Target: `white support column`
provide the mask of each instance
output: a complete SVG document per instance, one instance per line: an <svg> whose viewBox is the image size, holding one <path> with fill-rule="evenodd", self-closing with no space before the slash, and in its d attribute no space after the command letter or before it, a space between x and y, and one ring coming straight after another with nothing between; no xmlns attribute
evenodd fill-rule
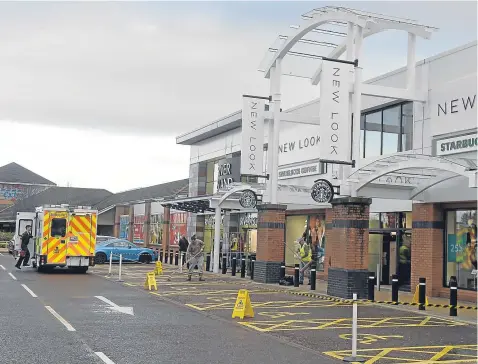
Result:
<svg viewBox="0 0 478 364"><path fill-rule="evenodd" d="M410 91L415 92L415 87L416 65L416 35L408 32L408 42L407 65L407 81L406 88Z"/></svg>
<svg viewBox="0 0 478 364"><path fill-rule="evenodd" d="M267 162L267 173L269 174L269 178L266 185L266 194L268 198L267 202L271 202L272 196L271 192L272 190L272 180L271 175L273 167L273 163L272 154L274 150L278 149L278 146L274 146L274 137L273 139L274 131L274 122L271 118L268 123L268 139ZM275 66L273 66L270 71L270 96L274 95L274 86L275 86L274 82L276 70ZM271 115L274 115L274 103L270 101L269 108Z"/></svg>
<svg viewBox="0 0 478 364"><path fill-rule="evenodd" d="M281 76L281 59L277 59L275 62L275 71L272 79L272 74L271 76L271 87L274 91L272 96L272 100L274 105L273 116L274 121L273 130L273 144L271 152L272 162L272 167L270 175L271 181L271 197L270 202L273 204L277 204L278 180L278 151L280 127L280 120L281 98L280 88Z"/></svg>
<svg viewBox="0 0 478 364"><path fill-rule="evenodd" d="M218 205L215 209L215 219L214 240L214 265L213 272L215 273L219 273L219 259L220 243L220 239L221 217L221 209Z"/></svg>
<svg viewBox="0 0 478 364"><path fill-rule="evenodd" d="M363 37L363 28L359 26L356 26L355 39L355 59L358 59L359 63L358 67L355 67L354 92L353 112L354 116L353 133L353 159L359 162L360 156L360 130L361 108L361 92L362 74L361 59L360 61L362 43Z"/></svg>
<svg viewBox="0 0 478 364"><path fill-rule="evenodd" d="M350 61L354 61L354 42L355 30L354 23L348 22L347 32L346 47L346 60ZM344 165L339 165L339 178L341 181L345 181L350 173L351 167ZM349 95L349 113L350 113L349 117L351 118L353 107L353 95L352 91ZM353 152L352 137L351 135L349 154L353 158ZM353 80L354 74L351 70L350 79L350 84L353 84L354 78Z"/></svg>

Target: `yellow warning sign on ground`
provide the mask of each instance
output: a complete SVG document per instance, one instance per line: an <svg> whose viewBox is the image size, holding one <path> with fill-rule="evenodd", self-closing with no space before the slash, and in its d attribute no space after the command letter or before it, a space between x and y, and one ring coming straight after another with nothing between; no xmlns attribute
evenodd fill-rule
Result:
<svg viewBox="0 0 478 364"><path fill-rule="evenodd" d="M157 284L155 276L155 272L149 272L147 273L146 274L146 280L144 286L145 289L152 290L153 286L156 291L157 289Z"/></svg>
<svg viewBox="0 0 478 364"><path fill-rule="evenodd" d="M417 303L418 305L419 301L419 285L417 284L415 292L413 296L412 303ZM428 305L428 299L425 295L425 304Z"/></svg>
<svg viewBox="0 0 478 364"><path fill-rule="evenodd" d="M246 290L240 289L237 296L236 302L233 309L232 318L239 317L241 320L245 317L249 317L253 318L254 316L254 312L252 307L248 290Z"/></svg>
<svg viewBox="0 0 478 364"><path fill-rule="evenodd" d="M154 274L157 275L161 275L163 273L162 264L160 261L157 261L155 267Z"/></svg>

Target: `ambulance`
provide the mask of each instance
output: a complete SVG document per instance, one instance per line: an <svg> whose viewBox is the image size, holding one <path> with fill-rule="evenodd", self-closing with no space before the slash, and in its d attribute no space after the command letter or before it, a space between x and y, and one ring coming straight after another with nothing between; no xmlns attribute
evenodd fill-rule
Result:
<svg viewBox="0 0 478 364"><path fill-rule="evenodd" d="M86 273L89 267L94 265L98 211L88 206L74 206L64 205L45 205L36 208L36 212L18 212L16 217L15 248L16 256L21 249L21 237L27 226L31 226L33 236L28 246L30 253L31 265L39 271L49 271L56 267L64 267Z"/></svg>

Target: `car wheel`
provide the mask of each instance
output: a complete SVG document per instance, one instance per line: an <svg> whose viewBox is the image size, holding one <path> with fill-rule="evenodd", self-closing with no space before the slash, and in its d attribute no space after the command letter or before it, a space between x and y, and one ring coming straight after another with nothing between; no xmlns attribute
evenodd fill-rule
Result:
<svg viewBox="0 0 478 364"><path fill-rule="evenodd" d="M105 263L107 258L105 253L97 253L95 256L95 263L98 264L103 264Z"/></svg>
<svg viewBox="0 0 478 364"><path fill-rule="evenodd" d="M141 254L139 258L139 262L142 263L148 264L151 263L152 259L151 255L147 254Z"/></svg>

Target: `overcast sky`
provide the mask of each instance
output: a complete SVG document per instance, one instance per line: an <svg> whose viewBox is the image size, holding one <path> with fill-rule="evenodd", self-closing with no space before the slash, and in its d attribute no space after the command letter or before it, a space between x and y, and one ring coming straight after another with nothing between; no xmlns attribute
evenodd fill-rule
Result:
<svg viewBox="0 0 478 364"><path fill-rule="evenodd" d="M0 2L0 165L15 161L61 185L106 188L113 192L161 183L188 176L189 147L175 145L175 136L240 109L242 93L268 95L269 83L257 69L268 48L279 34L287 34L290 25L300 23L300 15L314 8L327 5L338 5L414 19L422 23L440 28L429 41L419 40L417 46L417 60L475 40L477 33L477 7L475 1L412 2L124 2L110 3ZM363 63L365 79L406 65L406 34L390 32L365 39ZM310 101L318 92L303 79L288 78L283 83L284 108Z"/></svg>

